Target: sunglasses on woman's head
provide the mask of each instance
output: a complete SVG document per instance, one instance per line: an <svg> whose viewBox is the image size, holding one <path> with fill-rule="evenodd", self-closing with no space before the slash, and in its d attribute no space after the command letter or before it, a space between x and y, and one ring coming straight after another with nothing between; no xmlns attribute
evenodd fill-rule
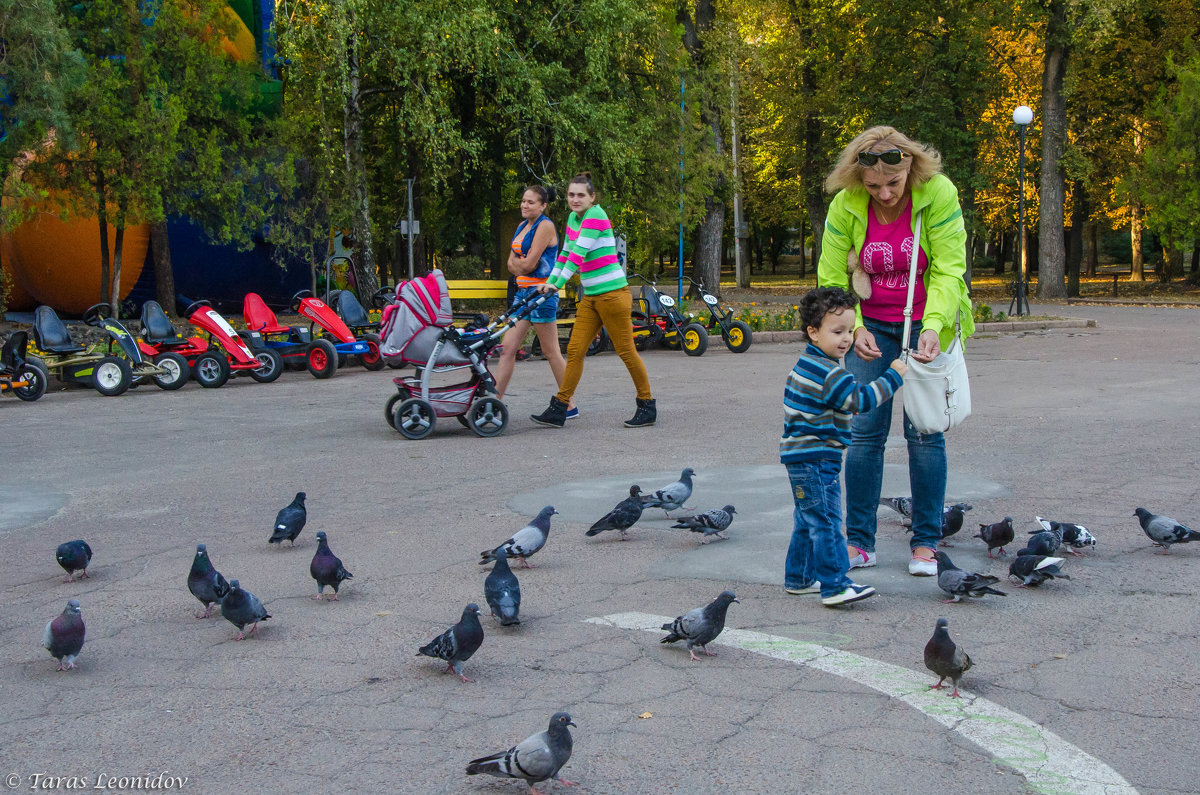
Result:
<svg viewBox="0 0 1200 795"><path fill-rule="evenodd" d="M857 157L857 161L861 166L868 167L875 166L877 162L881 161L888 165L897 165L901 163L904 156L903 152L899 148L877 153L868 151L860 152Z"/></svg>

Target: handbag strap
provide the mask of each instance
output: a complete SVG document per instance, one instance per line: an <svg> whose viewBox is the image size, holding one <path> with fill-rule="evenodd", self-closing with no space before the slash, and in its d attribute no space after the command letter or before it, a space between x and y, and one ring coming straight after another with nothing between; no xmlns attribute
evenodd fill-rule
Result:
<svg viewBox="0 0 1200 795"><path fill-rule="evenodd" d="M903 313L904 317L904 327L902 341L902 353L906 363L910 352L910 343L915 286L917 275L918 259L920 247L920 238L923 215L923 209L917 211L914 227L913 245L911 255L906 306Z"/></svg>

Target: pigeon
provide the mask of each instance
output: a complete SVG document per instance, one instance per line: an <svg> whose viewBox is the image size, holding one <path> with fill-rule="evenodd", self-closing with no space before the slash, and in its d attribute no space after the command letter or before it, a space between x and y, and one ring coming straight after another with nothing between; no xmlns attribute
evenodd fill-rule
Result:
<svg viewBox="0 0 1200 795"><path fill-rule="evenodd" d="M235 640L244 640L244 625L251 624L250 636L254 635L259 621L271 618L261 602L253 593L240 588L239 580L231 580L229 584L229 591L221 601L221 612L223 617L239 628L239 634Z"/></svg>
<svg viewBox="0 0 1200 795"><path fill-rule="evenodd" d="M418 654L447 661L447 673L453 671L463 682L468 683L473 681L462 673L463 663L470 658L481 645L484 637L483 630L478 618L480 608L474 603L468 603L464 609L459 622L418 650Z"/></svg>
<svg viewBox="0 0 1200 795"><path fill-rule="evenodd" d="M558 512L552 506L545 506L534 519L497 548L481 552L480 566L496 559L496 552L502 548L509 557L520 559L524 568L531 568L526 559L540 550L546 543L550 527L550 517Z"/></svg>
<svg viewBox="0 0 1200 795"><path fill-rule="evenodd" d="M1035 517L1036 521L1046 530L1051 530L1057 527L1061 533L1062 541L1068 546L1062 551L1078 556L1083 556L1080 550L1090 546L1094 547L1097 541L1087 528L1081 525L1047 520L1040 517Z"/></svg>
<svg viewBox="0 0 1200 795"><path fill-rule="evenodd" d="M306 492L298 492L293 501L278 512L275 523L273 533L268 542L274 544L281 544L283 540L290 540L292 547L297 537L307 522L307 514L305 504Z"/></svg>
<svg viewBox="0 0 1200 795"><path fill-rule="evenodd" d="M879 505L890 508L901 516L903 524L911 524L913 513L913 501L911 497L888 497L879 499Z"/></svg>
<svg viewBox="0 0 1200 795"><path fill-rule="evenodd" d="M1012 525L1012 517L1005 517L1003 521L991 524L980 524L980 533L973 537L983 539L988 547L988 557L993 559L992 550L997 549L1002 557L1006 554L1003 548L1014 540L1015 535Z"/></svg>
<svg viewBox="0 0 1200 795"><path fill-rule="evenodd" d="M680 479L650 494L643 496L641 501L644 508L650 508L655 507L663 509L669 519L669 511L681 509L692 494L693 489L692 478L694 471L690 466L681 471Z"/></svg>
<svg viewBox="0 0 1200 795"><path fill-rule="evenodd" d="M703 534L702 543L707 544L711 537L728 538L721 533L728 528L736 511L732 505L727 505L722 508L711 510L699 515L678 520L672 529L684 529Z"/></svg>
<svg viewBox="0 0 1200 795"><path fill-rule="evenodd" d="M497 618L502 626L520 625L519 612L521 597L519 583L507 563L507 554L502 546L496 552L495 565L484 581L485 598L491 609L492 615Z"/></svg>
<svg viewBox="0 0 1200 795"><path fill-rule="evenodd" d="M680 640L685 640L692 661L700 661L692 648L699 646L707 656L715 656L715 652L710 651L705 647L723 631L727 611L730 604L739 601L732 591L723 591L714 601L704 607L695 609L676 618L673 622L662 625L662 629L671 633L659 643L674 643Z"/></svg>
<svg viewBox="0 0 1200 795"><path fill-rule="evenodd" d="M1057 523L1053 523L1049 528L1031 531L1024 548L1018 550L1017 555L1029 555L1052 556L1057 552L1063 541L1063 531Z"/></svg>
<svg viewBox="0 0 1200 795"><path fill-rule="evenodd" d="M75 668L75 660L83 647L85 635L85 626L80 611L80 604L78 600L70 599L62 613L47 624L43 635L43 644L50 654L59 661L58 672Z"/></svg>
<svg viewBox="0 0 1200 795"><path fill-rule="evenodd" d="M63 582L73 582L73 576L76 571L80 572L81 579L88 577L86 569L92 557L92 550L88 544L81 539L61 544L56 548L56 558L59 564L67 573L69 577Z"/></svg>
<svg viewBox="0 0 1200 795"><path fill-rule="evenodd" d="M353 577L352 573L348 572L339 558L333 554L329 547L326 532L318 531L316 535L318 547L310 565L310 573L317 584L319 594L314 598L318 601L322 600L324 586L330 586L333 591L331 601L338 601L338 592L340 583Z"/></svg>
<svg viewBox="0 0 1200 795"><path fill-rule="evenodd" d="M943 603L957 602L964 596L980 597L986 594L1006 596L1004 592L989 587L999 582L1000 578L988 575L967 572L956 567L948 556L943 551L936 551L935 555L938 571L938 587L951 597Z"/></svg>
<svg viewBox="0 0 1200 795"><path fill-rule="evenodd" d="M1064 558L1046 556L1038 554L1019 554L1009 568L1009 576L1021 579L1022 583L1016 587L1035 587L1049 579L1071 579L1068 575L1062 573L1058 565L1064 562Z"/></svg>
<svg viewBox="0 0 1200 795"><path fill-rule="evenodd" d="M551 778L567 786L574 786L575 782L564 779L558 773L571 756L573 742L568 727L576 726L567 712L558 712L552 716L547 730L533 735L508 750L473 760L466 767L467 775L485 774L501 778L523 779L527 782L533 795L541 795L533 785Z"/></svg>
<svg viewBox="0 0 1200 795"><path fill-rule="evenodd" d="M620 540L627 540L627 529L637 522L643 513L644 506L639 496L641 492L639 485L631 485L629 492L629 497L623 500L611 511L591 526L585 535L591 537L607 530L619 530L621 534Z"/></svg>
<svg viewBox="0 0 1200 795"><path fill-rule="evenodd" d="M941 527L942 545L953 546L945 540L960 531L963 526L966 512L972 510L972 506L964 503L956 503L944 508Z"/></svg>
<svg viewBox="0 0 1200 795"><path fill-rule="evenodd" d="M1187 543L1193 541L1200 541L1200 534L1181 524L1175 520L1166 516L1153 514L1143 508L1138 507L1133 514L1138 517L1139 522L1146 535L1157 545L1163 547L1161 554L1169 554L1171 545L1175 543Z"/></svg>
<svg viewBox="0 0 1200 795"><path fill-rule="evenodd" d="M948 619L938 618L934 632L924 649L924 661L927 668L940 677L938 682L929 689L943 689L944 678L951 678L953 686L952 698L961 698L958 689L958 683L964 673L972 667L971 659L950 637L948 631Z"/></svg>
<svg viewBox="0 0 1200 795"><path fill-rule="evenodd" d="M205 612L196 614L198 618L209 618L214 608L219 603L229 590L229 585L225 579L213 566L206 550L206 545L202 543L197 545L194 559L187 578L188 590L205 606Z"/></svg>

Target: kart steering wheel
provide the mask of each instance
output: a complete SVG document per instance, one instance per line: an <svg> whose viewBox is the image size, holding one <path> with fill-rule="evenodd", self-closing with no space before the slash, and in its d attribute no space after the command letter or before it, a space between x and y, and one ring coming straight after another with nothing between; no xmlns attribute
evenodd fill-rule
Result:
<svg viewBox="0 0 1200 795"><path fill-rule="evenodd" d="M393 302L395 294L394 288L384 286L375 291L371 297L371 303L374 308L381 309Z"/></svg>
<svg viewBox="0 0 1200 795"><path fill-rule="evenodd" d="M304 289L294 294L291 300L290 308L294 312L298 312L301 300L313 297L313 293L309 289Z"/></svg>
<svg viewBox="0 0 1200 795"><path fill-rule="evenodd" d="M190 318L191 315L203 307L211 307L211 303L207 300L199 300L193 302L186 307L183 312L183 316Z"/></svg>
<svg viewBox="0 0 1200 795"><path fill-rule="evenodd" d="M109 303L101 302L90 307L82 314L82 320L88 325L95 326L99 326L104 319L112 317L113 313L112 307Z"/></svg>

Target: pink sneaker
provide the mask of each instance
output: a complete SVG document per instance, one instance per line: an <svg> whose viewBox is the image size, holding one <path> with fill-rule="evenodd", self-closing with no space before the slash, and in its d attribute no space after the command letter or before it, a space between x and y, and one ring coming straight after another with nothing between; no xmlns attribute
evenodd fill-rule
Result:
<svg viewBox="0 0 1200 795"><path fill-rule="evenodd" d="M849 569L875 567L877 564L877 556L875 552L871 551L870 552L852 545L849 547L858 553L850 557L849 562Z"/></svg>

